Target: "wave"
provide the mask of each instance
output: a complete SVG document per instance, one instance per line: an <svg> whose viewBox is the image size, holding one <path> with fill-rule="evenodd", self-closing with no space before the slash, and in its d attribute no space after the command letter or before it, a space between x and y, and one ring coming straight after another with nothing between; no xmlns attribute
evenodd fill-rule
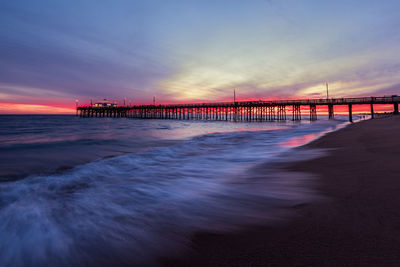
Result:
<svg viewBox="0 0 400 267"><path fill-rule="evenodd" d="M285 129L221 133L201 135L171 146L101 160L77 167L57 175L33 176L17 181L0 184L0 266L10 266L131 265L153 265L155 258L184 248L191 234L197 231L231 231L243 225L271 222L287 217L289 208L311 201L319 196L309 186L313 179L310 175L288 173L274 167L279 162L309 158L320 155L321 151L290 151L292 147L279 145L298 136L319 133L337 127L338 122L322 122L311 125L294 125Z"/></svg>

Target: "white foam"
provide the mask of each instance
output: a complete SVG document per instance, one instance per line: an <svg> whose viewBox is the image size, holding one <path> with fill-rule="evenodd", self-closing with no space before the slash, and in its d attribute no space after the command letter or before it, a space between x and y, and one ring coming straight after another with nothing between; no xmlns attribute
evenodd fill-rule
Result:
<svg viewBox="0 0 400 267"><path fill-rule="evenodd" d="M0 266L29 266L94 265L153 264L152 260L164 253L181 248L188 240L190 234L196 231L228 231L244 225L279 220L286 213L287 208L312 200L315 196L310 187L310 176L286 173L271 167L256 171L259 164L285 161L290 147L278 145L292 138L320 132L336 127L339 122L321 122L310 125L293 125L287 128L266 131L221 133L198 136L173 146L106 159L81 166L60 175L30 177L22 180L0 184ZM312 155L303 151L298 157L303 158Z"/></svg>

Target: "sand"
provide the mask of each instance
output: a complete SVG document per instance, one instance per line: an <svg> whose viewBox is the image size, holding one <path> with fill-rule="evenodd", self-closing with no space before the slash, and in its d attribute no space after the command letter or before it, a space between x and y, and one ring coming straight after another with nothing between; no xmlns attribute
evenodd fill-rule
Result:
<svg viewBox="0 0 400 267"><path fill-rule="evenodd" d="M400 115L360 122L329 134L305 146L305 148L331 148L326 156L309 161L294 163L287 170L313 173L319 177L316 188L327 199L296 208L294 218L276 225L252 227L236 233L222 234L199 233L193 239L191 250L178 259L162 260L164 266L343 266L400 265Z"/></svg>

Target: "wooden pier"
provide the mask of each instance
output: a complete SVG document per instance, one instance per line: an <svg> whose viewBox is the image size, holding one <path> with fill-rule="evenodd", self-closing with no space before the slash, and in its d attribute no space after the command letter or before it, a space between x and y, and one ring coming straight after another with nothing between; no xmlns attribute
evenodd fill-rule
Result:
<svg viewBox="0 0 400 267"><path fill-rule="evenodd" d="M308 107L309 119L312 121L317 119L317 106L327 106L329 118L334 118L334 106L348 106L349 121L353 122L353 105L368 105L373 119L374 115L374 105L379 104L393 105L393 114L399 114L399 108L400 96L392 96L390 97L379 97L345 98L315 99L291 100L261 101L248 101L228 102L166 105L142 105L126 106L96 107L92 105L84 106L78 106L76 110L78 116L83 117L120 117L146 119L166 119L189 120L211 120L234 121L280 121L289 119L297 121L302 119L302 108Z"/></svg>

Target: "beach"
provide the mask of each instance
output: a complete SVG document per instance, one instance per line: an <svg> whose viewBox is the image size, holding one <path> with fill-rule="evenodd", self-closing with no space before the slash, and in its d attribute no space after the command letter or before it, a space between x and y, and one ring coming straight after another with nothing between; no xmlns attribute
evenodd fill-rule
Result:
<svg viewBox="0 0 400 267"><path fill-rule="evenodd" d="M194 236L189 250L180 258L161 259L164 266L344 266L383 266L398 265L400 258L398 249L400 242L400 116L383 118L359 122L324 136L298 149L325 149L325 155L316 159L293 163L286 167L287 171L309 173L318 177L315 188L324 197L320 200L293 207L296 215L289 220L272 225L248 227L235 233L199 233Z"/></svg>

